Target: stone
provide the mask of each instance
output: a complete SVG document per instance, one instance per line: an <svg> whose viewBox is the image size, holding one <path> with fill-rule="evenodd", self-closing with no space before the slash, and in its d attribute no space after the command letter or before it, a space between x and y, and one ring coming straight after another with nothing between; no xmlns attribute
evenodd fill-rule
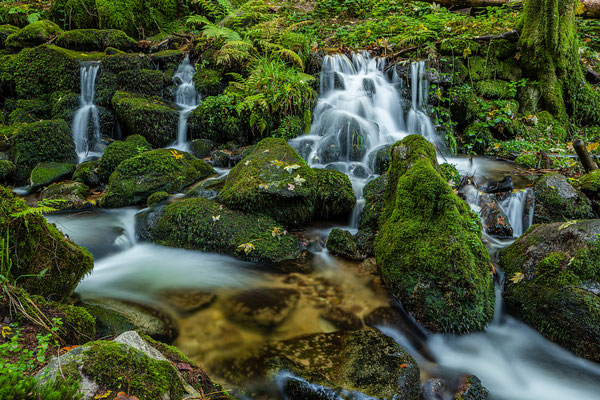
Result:
<svg viewBox="0 0 600 400"><path fill-rule="evenodd" d="M258 288L256 289L249 289L225 299L224 304L224 309L227 316L233 320L238 322L255 324L261 327L267 328L276 326L282 323L285 318L290 314L298 302L301 293L293 289L279 288Z"/></svg>

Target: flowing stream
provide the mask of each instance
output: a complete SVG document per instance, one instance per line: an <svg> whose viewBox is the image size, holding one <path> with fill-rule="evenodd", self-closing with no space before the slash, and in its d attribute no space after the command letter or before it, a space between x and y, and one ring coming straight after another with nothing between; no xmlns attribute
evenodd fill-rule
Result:
<svg viewBox="0 0 600 400"><path fill-rule="evenodd" d="M53 215L47 218L78 243L89 249L95 257L95 269L80 284L77 291L83 299L107 297L162 306L160 295L166 291L209 290L225 295L246 289L280 287L298 289L303 294L297 306L281 325L271 331L258 331L230 322L220 307L220 300L191 315L177 315L181 333L176 343L184 352L207 367L224 355L236 354L245 348L254 348L267 341L287 339L303 334L336 331L335 327L319 317L323 302L336 302L355 311L357 316L365 316L377 307L389 305L388 295L375 289L365 277L358 274L357 263L332 257L322 250L323 258L311 261L315 272L308 274L276 274L258 265L246 263L227 256L188 250L169 248L137 241L135 231L136 209L126 209ZM426 113L428 90L424 63L413 63L410 69L410 79L401 78L394 69L386 71L385 60L371 58L365 54L355 54L351 58L341 55L324 57L320 92L310 133L289 142L313 167L337 169L349 175L358 198L357 208L345 229L353 230L357 228L363 186L375 176L374 156L378 150L412 133L419 133L436 144L438 140L433 126ZM415 356L424 374L450 381L464 374L477 374L493 399L593 399L600 393L600 366L576 357L546 340L538 333L502 311L502 285L496 289L497 301L495 320L484 332L464 335L426 334L425 346L433 359L423 357L398 328L382 327L382 332L393 338ZM192 81L194 70L186 57L177 71L177 105L182 108L176 148L184 148L186 143L187 117L199 100ZM471 177L480 186L488 180L499 181L513 169L511 163L480 158L443 158ZM510 220L516 239L531 223L531 202L527 202L528 190L516 190L498 203ZM82 66L82 106L88 104L88 115L94 115L93 84L99 65ZM510 244L514 239L499 240L483 235L491 252ZM522 189L528 185L526 179L514 176L515 187ZM316 229L318 235L326 237L331 228L327 226ZM88 147L78 147L78 154L88 154ZM412 97L406 99L403 93L407 88Z"/></svg>
<svg viewBox="0 0 600 400"><path fill-rule="evenodd" d="M80 105L75 114L72 125L72 131L79 163L91 156L101 156L102 152L102 147L100 131L100 124L98 110L94 103L95 91L95 81L101 66L100 62L82 62L80 69Z"/></svg>
<svg viewBox="0 0 600 400"><path fill-rule="evenodd" d="M194 87L193 77L196 72L194 66L190 64L189 55L186 54L185 58L179 66L173 77L173 79L177 85L176 98L176 104L180 109L176 142L171 147L184 151L187 150L188 143L187 140L187 133L188 129L187 124L188 118L191 113L199 104L199 95Z"/></svg>

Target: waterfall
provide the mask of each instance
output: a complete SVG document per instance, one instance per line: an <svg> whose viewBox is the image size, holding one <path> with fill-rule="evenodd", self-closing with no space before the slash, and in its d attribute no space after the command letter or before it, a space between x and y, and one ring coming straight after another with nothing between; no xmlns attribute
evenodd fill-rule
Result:
<svg viewBox="0 0 600 400"><path fill-rule="evenodd" d="M95 81L100 68L100 62L82 62L80 69L80 105L74 117L72 127L72 131L79 163L83 161L96 150L99 153L93 155L101 155L101 143L100 126L98 110L94 103L95 87Z"/></svg>
<svg viewBox="0 0 600 400"><path fill-rule="evenodd" d="M187 149L187 124L188 118L191 113L199 104L199 96L194 86L193 77L195 73L195 67L190 63L189 56L187 54L178 68L173 77L174 82L178 85L176 93L176 104L180 109L177 134L177 141L172 147L182 150Z"/></svg>
<svg viewBox="0 0 600 400"><path fill-rule="evenodd" d="M513 192L510 196L505 199L500 201L499 205L503 212L508 216L510 225L513 229L513 237L519 237L532 225L533 219L533 211L534 205L533 198L533 194L530 189L526 189L527 190Z"/></svg>
<svg viewBox="0 0 600 400"><path fill-rule="evenodd" d="M385 71L386 61L381 58L371 58L367 53L353 54L351 58L341 54L326 56L323 61L320 79L320 95L313 113L314 118L310 133L289 141L311 166L319 168L334 168L349 175L358 201L352 220L352 228L356 228L361 206L362 188L373 177L375 155L384 145L390 145L412 133L421 134L431 141L435 140L435 131L431 122L424 111L428 88L425 78L425 62L413 63L412 68L412 106L408 116L409 122L416 118L419 122L407 127L403 107L405 100L402 96L402 81L394 69L390 75Z"/></svg>

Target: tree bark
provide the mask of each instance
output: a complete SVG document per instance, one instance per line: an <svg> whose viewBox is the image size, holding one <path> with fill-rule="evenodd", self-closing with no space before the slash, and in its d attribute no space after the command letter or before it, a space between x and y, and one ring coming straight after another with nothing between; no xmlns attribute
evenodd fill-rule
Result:
<svg viewBox="0 0 600 400"><path fill-rule="evenodd" d="M444 7L466 8L477 7L500 6L506 4L522 4L524 0L422 0L426 2L436 3ZM581 16L585 18L600 18L600 0L579 0L583 5L583 11Z"/></svg>
<svg viewBox="0 0 600 400"><path fill-rule="evenodd" d="M592 159L583 141L577 139L573 144L574 149L586 173L588 173L594 170L598 169L597 165Z"/></svg>

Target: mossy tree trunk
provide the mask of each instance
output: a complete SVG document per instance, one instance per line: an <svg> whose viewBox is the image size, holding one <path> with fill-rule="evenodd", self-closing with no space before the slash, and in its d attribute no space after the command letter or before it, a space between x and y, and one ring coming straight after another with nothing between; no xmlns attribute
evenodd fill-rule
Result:
<svg viewBox="0 0 600 400"><path fill-rule="evenodd" d="M580 0L526 0L523 13L522 26L520 26L521 64L527 76L540 84L542 107L551 113L565 124L569 122L581 125L600 125L600 95L585 80L578 54L578 41L576 31L576 15Z"/></svg>

